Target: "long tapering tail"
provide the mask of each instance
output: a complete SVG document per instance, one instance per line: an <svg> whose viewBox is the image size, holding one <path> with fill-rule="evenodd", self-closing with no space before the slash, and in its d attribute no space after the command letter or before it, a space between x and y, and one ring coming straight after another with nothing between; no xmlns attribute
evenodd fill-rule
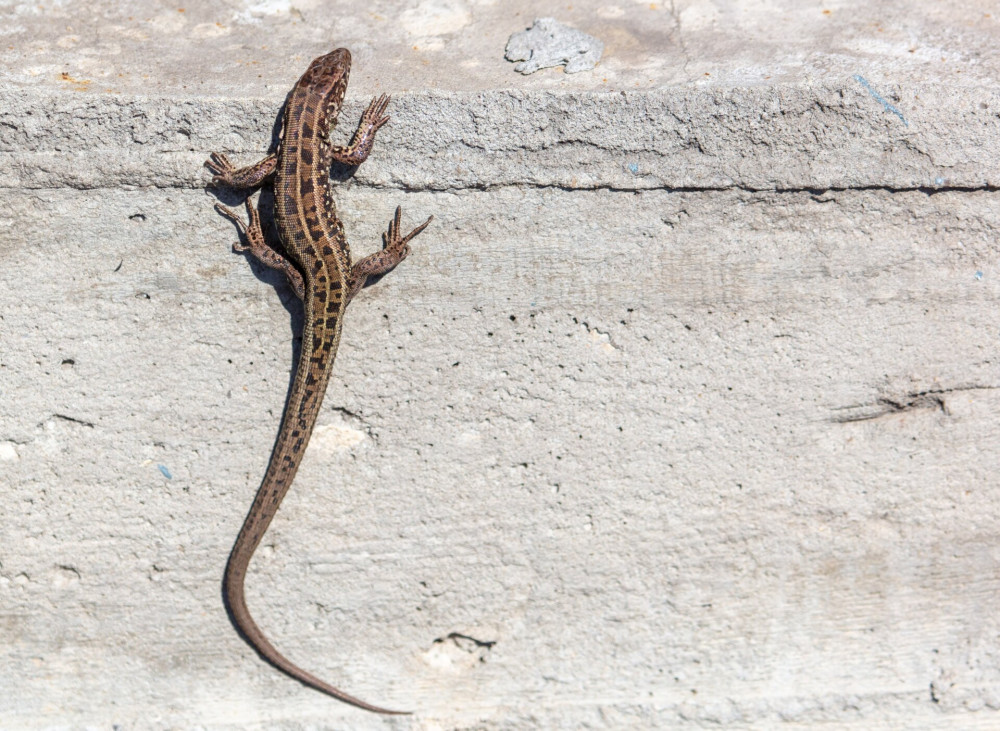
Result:
<svg viewBox="0 0 1000 731"><path fill-rule="evenodd" d="M341 701L371 712L389 715L410 715L411 712L391 710L373 705L352 696L325 682L296 665L282 655L270 642L255 622L250 614L245 601L244 584L247 568L246 563L241 556L231 555L225 573L223 585L223 596L232 621L236 629L250 646L267 662L284 673L306 685Z"/></svg>

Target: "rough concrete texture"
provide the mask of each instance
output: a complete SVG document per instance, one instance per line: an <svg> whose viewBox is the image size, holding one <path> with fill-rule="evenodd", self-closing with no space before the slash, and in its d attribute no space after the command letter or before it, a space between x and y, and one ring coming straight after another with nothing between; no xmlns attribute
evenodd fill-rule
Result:
<svg viewBox="0 0 1000 731"><path fill-rule="evenodd" d="M0 73L0 257L0 727L7 729L346 729L703 728L994 729L1000 727L1000 373L999 31L992 3L745 2L597 3L375 2L158 3L4 4ZM411 718L381 719L328 699L271 670L232 630L220 600L223 563L266 465L292 369L301 310L282 278L230 252L234 228L214 212L201 162L215 149L249 162L267 149L285 92L311 58L343 44L356 62L339 135L346 136L373 93L393 92L392 117L369 160L336 193L355 252L372 252L398 203L409 226L434 213L411 258L354 302L318 429L299 475L250 571L249 605L279 647L308 669L369 701L416 710ZM503 55L507 38L547 15L602 40L605 52L594 72L517 74Z"/></svg>

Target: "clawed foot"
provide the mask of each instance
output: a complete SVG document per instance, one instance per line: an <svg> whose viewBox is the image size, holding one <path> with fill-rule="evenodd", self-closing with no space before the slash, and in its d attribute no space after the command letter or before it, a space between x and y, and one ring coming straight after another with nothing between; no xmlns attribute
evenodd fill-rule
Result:
<svg viewBox="0 0 1000 731"><path fill-rule="evenodd" d="M237 211L217 203L214 208L221 214L235 223L240 231L246 239L247 245L238 240L232 247L235 252L248 252L264 265L279 270L285 274L296 295L301 301L304 297L304 278L288 257L284 256L267 244L258 211L248 197L245 204L249 222L243 220Z"/></svg>
<svg viewBox="0 0 1000 731"><path fill-rule="evenodd" d="M373 99L362 116L350 145L343 147L338 146L330 148L332 158L343 165L355 166L359 165L367 159L374 142L376 132L391 119L385 113L390 101L390 96L384 94Z"/></svg>
<svg viewBox="0 0 1000 731"><path fill-rule="evenodd" d="M271 177L276 170L277 158L273 154L252 165L241 168L236 168L223 153L212 153L204 164L213 174L212 185L222 185L239 189L247 189L256 187Z"/></svg>
<svg viewBox="0 0 1000 731"><path fill-rule="evenodd" d="M369 277L382 275L388 272L409 255L410 249L408 242L425 229L433 219L432 215L425 222L412 230L406 236L400 236L401 208L397 207L394 217L389 226L387 233L383 233L383 249L360 260L353 265L348 282L348 302L360 291Z"/></svg>
<svg viewBox="0 0 1000 731"><path fill-rule="evenodd" d="M209 159L203 165L213 173L212 183L215 185L232 185L232 180L235 173L236 169L224 154L212 152ZM216 209L221 209L217 205ZM233 213L228 209L225 210Z"/></svg>
<svg viewBox="0 0 1000 731"><path fill-rule="evenodd" d="M214 206L218 212L236 224L240 232L250 241L250 245L244 245L240 240L233 244L233 251L242 253L253 249L252 239L258 235L263 238L259 215L249 198L245 202L249 223L245 222L236 211L219 203Z"/></svg>
<svg viewBox="0 0 1000 731"><path fill-rule="evenodd" d="M363 114L361 120L361 125L369 128L369 134L373 133L389 121L390 117L384 114L391 99L389 95L384 94L373 99L369 106Z"/></svg>
<svg viewBox="0 0 1000 731"><path fill-rule="evenodd" d="M383 234L383 252L390 252L390 256L395 260L394 265L408 256L410 252L408 242L425 229L433 219L431 215L426 221L412 230L404 237L400 237L401 206L397 206L394 217L389 226L388 232Z"/></svg>

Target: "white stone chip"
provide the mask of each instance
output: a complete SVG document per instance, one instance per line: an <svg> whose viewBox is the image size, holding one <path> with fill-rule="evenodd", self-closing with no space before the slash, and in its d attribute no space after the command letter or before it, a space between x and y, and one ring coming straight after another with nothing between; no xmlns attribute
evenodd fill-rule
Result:
<svg viewBox="0 0 1000 731"><path fill-rule="evenodd" d="M509 61L522 61L515 66L515 71L528 75L543 68L565 66L564 73L574 73L593 69L599 61L603 52L603 43L594 37L558 22L553 18L537 18L529 30L511 34L505 50L505 58Z"/></svg>

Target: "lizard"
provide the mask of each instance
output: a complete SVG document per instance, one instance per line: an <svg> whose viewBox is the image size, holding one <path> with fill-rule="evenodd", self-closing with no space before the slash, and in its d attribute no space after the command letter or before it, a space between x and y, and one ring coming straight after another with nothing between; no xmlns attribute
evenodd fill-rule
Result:
<svg viewBox="0 0 1000 731"><path fill-rule="evenodd" d="M314 59L288 95L276 151L255 164L237 169L223 153L212 153L205 165L213 175L212 184L247 190L272 181L274 193L274 218L282 250L267 244L258 207L246 198L247 222L237 212L216 202L216 211L235 223L248 244L236 243L233 250L249 253L265 265L283 272L304 308L304 323L299 359L267 470L233 547L224 573L223 595L236 629L265 661L303 684L356 707L377 713L397 715L409 714L372 705L341 691L291 662L275 648L249 614L243 585L251 559L293 481L315 425L336 356L346 307L370 277L389 272L410 253L409 242L429 225L433 217L401 236L399 206L383 238L383 249L352 263L350 248L331 194L330 172L333 161L356 167L369 156L377 131L390 120L386 113L390 97L384 94L371 100L348 146L334 146L329 135L337 121L348 82L352 56L347 49L340 48Z"/></svg>

